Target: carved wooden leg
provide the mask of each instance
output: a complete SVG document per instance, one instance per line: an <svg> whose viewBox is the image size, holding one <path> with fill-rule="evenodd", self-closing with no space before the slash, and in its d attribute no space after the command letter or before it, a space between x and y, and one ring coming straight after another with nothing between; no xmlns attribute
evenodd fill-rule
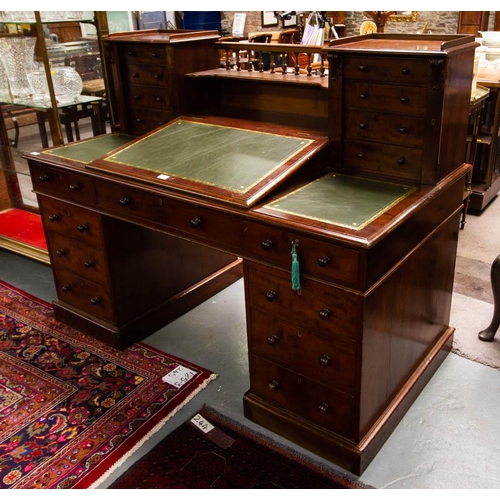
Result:
<svg viewBox="0 0 500 500"><path fill-rule="evenodd" d="M491 280L494 302L494 310L493 317L489 326L478 334L479 339L483 341L492 341L494 338L500 324L500 254L494 261L491 268Z"/></svg>

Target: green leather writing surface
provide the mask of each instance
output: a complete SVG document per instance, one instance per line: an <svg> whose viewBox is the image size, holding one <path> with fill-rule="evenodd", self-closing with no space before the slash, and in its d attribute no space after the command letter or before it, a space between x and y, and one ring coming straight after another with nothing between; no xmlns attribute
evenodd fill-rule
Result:
<svg viewBox="0 0 500 500"><path fill-rule="evenodd" d="M218 125L179 120L105 158L105 160L118 164L147 170L222 188L239 193L245 193L281 165L312 142L306 139Z"/></svg>
<svg viewBox="0 0 500 500"><path fill-rule="evenodd" d="M122 134L103 134L84 141L73 142L63 146L43 151L46 154L79 162L88 163L124 145L134 139L134 136Z"/></svg>
<svg viewBox="0 0 500 500"><path fill-rule="evenodd" d="M415 191L415 187L339 174L328 174L293 192L263 207L353 229L361 229L390 208Z"/></svg>

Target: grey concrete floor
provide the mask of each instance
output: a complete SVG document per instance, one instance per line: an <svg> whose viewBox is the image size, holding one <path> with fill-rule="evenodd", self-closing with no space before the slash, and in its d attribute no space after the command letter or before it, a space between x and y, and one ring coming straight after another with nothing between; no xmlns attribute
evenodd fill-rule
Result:
<svg viewBox="0 0 500 500"><path fill-rule="evenodd" d="M446 359L364 473L359 479L368 485L383 489L500 489L500 371L452 353ZM240 280L185 315L151 335L144 341L149 345L212 370L219 376L177 413L154 435L104 481L98 487L105 488L163 438L206 404L249 427L335 470L345 471L245 419L243 415L242 396L249 387L243 281ZM48 302L57 297L50 267L0 248L0 279ZM459 255L471 260L481 254L481 261L491 262L500 251L499 223L495 215L493 222L482 215L477 216L468 214L466 227L459 235ZM450 324L475 337L479 325L488 326L492 304L459 294L455 294ZM492 202L498 208L500 201L496 199ZM479 309L484 317L477 319Z"/></svg>

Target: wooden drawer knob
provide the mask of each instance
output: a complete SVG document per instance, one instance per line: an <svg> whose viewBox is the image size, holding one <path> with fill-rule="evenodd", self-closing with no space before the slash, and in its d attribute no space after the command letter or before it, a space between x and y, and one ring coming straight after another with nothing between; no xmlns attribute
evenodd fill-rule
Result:
<svg viewBox="0 0 500 500"><path fill-rule="evenodd" d="M130 50L126 53L130 56L134 56L136 54L135 51L131 50Z"/></svg>
<svg viewBox="0 0 500 500"><path fill-rule="evenodd" d="M88 230L88 228L87 224L83 223L85 224L81 224L77 226L78 231L80 232L84 232Z"/></svg>
<svg viewBox="0 0 500 500"><path fill-rule="evenodd" d="M89 260L84 262L84 265L87 269L93 267L95 263L92 259Z"/></svg>
<svg viewBox="0 0 500 500"><path fill-rule="evenodd" d="M327 308L323 308L323 309L319 311L319 317L323 320L327 320L331 315L331 311Z"/></svg>
<svg viewBox="0 0 500 500"><path fill-rule="evenodd" d="M201 226L202 222L202 219L198 217L195 217L190 220L190 224L193 228L197 228Z"/></svg>
<svg viewBox="0 0 500 500"><path fill-rule="evenodd" d="M72 290L71 284L70 286L69 284L67 285L62 286L63 293L64 292L66 293Z"/></svg>
<svg viewBox="0 0 500 500"><path fill-rule="evenodd" d="M275 380L274 380L269 383L269 389L272 391L277 391L279 388L279 383Z"/></svg>
<svg viewBox="0 0 500 500"><path fill-rule="evenodd" d="M72 183L74 184L70 184L69 189L74 192L77 191L81 189L81 185L77 183Z"/></svg>
<svg viewBox="0 0 500 500"><path fill-rule="evenodd" d="M368 69L369 68L365 65L359 65L358 67L359 71L364 72L366 72Z"/></svg>
<svg viewBox="0 0 500 500"><path fill-rule="evenodd" d="M50 222L55 222L59 220L59 216L56 214L50 214L48 218Z"/></svg>
<svg viewBox="0 0 500 500"><path fill-rule="evenodd" d="M319 364L322 366L329 366L331 363L331 357L328 355L324 354L320 356L319 360Z"/></svg>
<svg viewBox="0 0 500 500"><path fill-rule="evenodd" d="M368 94L366 93L362 93L359 95L360 99L365 100L368 96Z"/></svg>
<svg viewBox="0 0 500 500"><path fill-rule="evenodd" d="M272 302L276 299L277 295L278 294L274 291L270 290L265 293L265 297L267 301Z"/></svg>
<svg viewBox="0 0 500 500"><path fill-rule="evenodd" d="M137 78L139 77L139 73L136 72L132 72L131 75L133 78Z"/></svg>
<svg viewBox="0 0 500 500"><path fill-rule="evenodd" d="M140 100L141 96L138 94L134 94L133 97L135 100Z"/></svg>
<svg viewBox="0 0 500 500"><path fill-rule="evenodd" d="M357 158L361 160L364 159L365 155L364 153L358 153L357 156Z"/></svg>
<svg viewBox="0 0 500 500"><path fill-rule="evenodd" d="M331 261L331 259L327 256L320 256L317 261L319 266L321 267L325 267L328 266Z"/></svg>
<svg viewBox="0 0 500 500"><path fill-rule="evenodd" d="M410 73L410 69L408 68L403 68L402 70L402 74L405 75L409 75Z"/></svg>
<svg viewBox="0 0 500 500"><path fill-rule="evenodd" d="M322 414L327 414L329 410L329 406L327 403L323 402L318 405L318 411Z"/></svg>
<svg viewBox="0 0 500 500"><path fill-rule="evenodd" d="M127 206L131 204L131 200L129 198L125 197L119 199L119 204L122 206Z"/></svg>
<svg viewBox="0 0 500 500"><path fill-rule="evenodd" d="M40 176L39 177L40 182L44 183L50 181L52 176L45 174Z"/></svg>
<svg viewBox="0 0 500 500"><path fill-rule="evenodd" d="M400 98L400 102L403 104L407 104L409 102L409 98L407 96L403 96Z"/></svg>
<svg viewBox="0 0 500 500"><path fill-rule="evenodd" d="M58 249L57 251L56 249L56 254L60 257L64 256L65 254L66 256L66 250L64 249Z"/></svg>
<svg viewBox="0 0 500 500"><path fill-rule="evenodd" d="M398 129L399 132L402 133L406 133L407 131L407 130L404 126L400 126Z"/></svg>
<svg viewBox="0 0 500 500"><path fill-rule="evenodd" d="M159 102L163 102L164 101L163 97L159 96L156 96L155 99L155 101Z"/></svg>
<svg viewBox="0 0 500 500"><path fill-rule="evenodd" d="M154 74L154 76L153 74L154 78L158 80L162 78L162 75L160 74Z"/></svg>
<svg viewBox="0 0 500 500"><path fill-rule="evenodd" d="M154 58L158 58L159 56L159 54L155 52L154 52L150 55Z"/></svg>
<svg viewBox="0 0 500 500"><path fill-rule="evenodd" d="M101 301L99 297L96 296L92 298L91 297L90 301L92 305L96 305L100 303Z"/></svg>
<svg viewBox="0 0 500 500"><path fill-rule="evenodd" d="M267 339L268 344L270 345L274 345L278 343L279 341L279 337L275 334L271 334Z"/></svg>
<svg viewBox="0 0 500 500"><path fill-rule="evenodd" d="M262 249L267 251L268 250L274 246L274 242L272 240L268 239L265 240L261 242L261 247Z"/></svg>
<svg viewBox="0 0 500 500"><path fill-rule="evenodd" d="M397 159L398 166L399 165L403 165L406 161L407 160L403 157L401 157Z"/></svg>
<svg viewBox="0 0 500 500"><path fill-rule="evenodd" d="M362 129L366 129L368 125L367 124L366 122L363 122L359 123L359 128Z"/></svg>

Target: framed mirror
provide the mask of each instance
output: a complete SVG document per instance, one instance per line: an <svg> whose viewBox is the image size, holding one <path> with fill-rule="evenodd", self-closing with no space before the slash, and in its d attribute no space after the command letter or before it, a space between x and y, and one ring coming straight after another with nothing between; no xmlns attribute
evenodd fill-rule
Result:
<svg viewBox="0 0 500 500"><path fill-rule="evenodd" d="M389 16L388 21L407 22L416 22L417 18L417 11L395 11Z"/></svg>

